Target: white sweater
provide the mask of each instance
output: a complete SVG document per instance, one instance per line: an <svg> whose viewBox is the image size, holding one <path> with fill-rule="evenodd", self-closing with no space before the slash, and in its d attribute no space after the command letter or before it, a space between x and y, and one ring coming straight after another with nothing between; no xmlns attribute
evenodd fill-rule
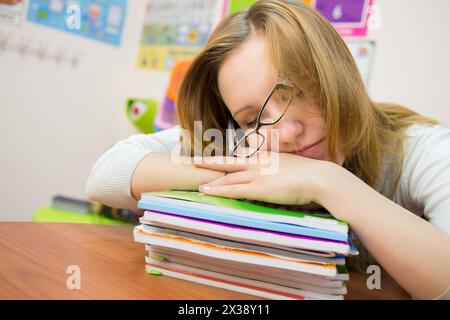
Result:
<svg viewBox="0 0 450 320"><path fill-rule="evenodd" d="M450 129L440 125L432 126L420 124L416 124L407 129L408 138L405 142L402 173L393 200L406 209L426 219L438 227L450 233ZM152 151L161 152L169 152L178 144L179 127L174 128L151 134L137 134L118 142L97 160L88 178L85 190L87 195L91 200L100 202L106 205L119 208L137 209L137 201L131 196L131 180L135 169L141 160Z"/></svg>

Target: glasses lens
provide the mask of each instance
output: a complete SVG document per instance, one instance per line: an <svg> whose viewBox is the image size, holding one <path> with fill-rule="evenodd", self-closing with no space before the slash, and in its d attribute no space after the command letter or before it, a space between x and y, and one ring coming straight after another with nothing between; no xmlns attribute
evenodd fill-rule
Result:
<svg viewBox="0 0 450 320"><path fill-rule="evenodd" d="M268 125L273 124L279 121L286 111L291 101L292 97L292 87L282 84L278 84L267 102L265 107L261 115L260 122L264 125Z"/></svg>
<svg viewBox="0 0 450 320"><path fill-rule="evenodd" d="M234 155L240 157L250 157L254 155L262 146L264 144L265 138L262 134L254 130L254 131L249 132L249 134L242 138L236 145L234 151Z"/></svg>

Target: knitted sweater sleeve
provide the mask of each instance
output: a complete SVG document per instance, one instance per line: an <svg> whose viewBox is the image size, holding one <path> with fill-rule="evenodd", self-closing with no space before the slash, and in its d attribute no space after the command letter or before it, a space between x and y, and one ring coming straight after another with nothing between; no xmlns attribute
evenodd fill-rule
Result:
<svg viewBox="0 0 450 320"><path fill-rule="evenodd" d="M88 177L85 187L85 193L90 200L99 202L105 205L117 208L124 208L133 210L137 210L137 202L131 194L131 180L134 172L141 160L151 152L170 152L177 146L179 139L179 127L173 128L150 134L139 134L133 135L126 139L117 142L108 150L101 155L92 168Z"/></svg>

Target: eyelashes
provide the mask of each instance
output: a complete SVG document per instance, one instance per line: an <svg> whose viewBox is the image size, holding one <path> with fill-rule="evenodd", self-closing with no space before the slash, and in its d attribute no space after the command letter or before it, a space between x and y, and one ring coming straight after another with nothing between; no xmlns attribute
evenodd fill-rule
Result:
<svg viewBox="0 0 450 320"><path fill-rule="evenodd" d="M256 125L256 117L253 121L245 123L245 126L248 128L252 127Z"/></svg>

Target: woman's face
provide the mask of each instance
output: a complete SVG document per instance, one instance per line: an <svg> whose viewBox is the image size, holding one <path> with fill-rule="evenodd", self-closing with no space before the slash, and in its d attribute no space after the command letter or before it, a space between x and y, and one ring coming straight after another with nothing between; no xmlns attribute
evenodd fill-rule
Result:
<svg viewBox="0 0 450 320"><path fill-rule="evenodd" d="M218 78L219 89L223 99L229 110L240 127L244 128L255 119L259 111L278 79L278 73L268 59L264 37L253 35L238 48L231 52L220 68ZM329 160L326 141L325 123L316 105L304 98L294 98L280 121L273 126L263 126L260 132L266 136L264 149L297 154L305 157L323 160ZM278 148L276 142L272 141L270 137L274 137L274 129L278 129ZM342 158L338 153L338 162L342 165Z"/></svg>

